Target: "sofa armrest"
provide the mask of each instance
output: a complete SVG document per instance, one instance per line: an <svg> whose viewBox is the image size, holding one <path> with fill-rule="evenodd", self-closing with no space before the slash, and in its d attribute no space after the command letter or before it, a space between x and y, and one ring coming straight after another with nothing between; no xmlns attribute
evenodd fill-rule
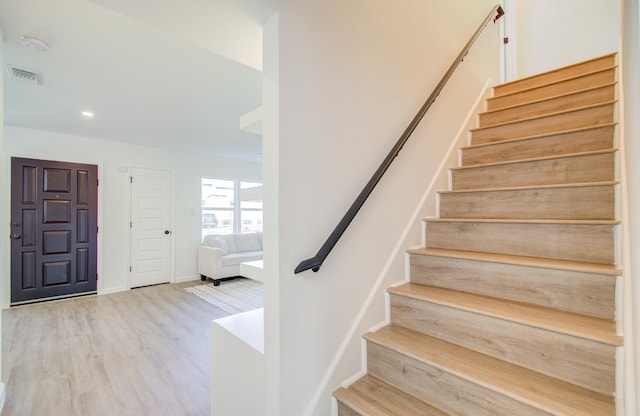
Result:
<svg viewBox="0 0 640 416"><path fill-rule="evenodd" d="M222 260L223 254L222 249L208 246L198 246L198 274L214 279L217 279L221 277Z"/></svg>

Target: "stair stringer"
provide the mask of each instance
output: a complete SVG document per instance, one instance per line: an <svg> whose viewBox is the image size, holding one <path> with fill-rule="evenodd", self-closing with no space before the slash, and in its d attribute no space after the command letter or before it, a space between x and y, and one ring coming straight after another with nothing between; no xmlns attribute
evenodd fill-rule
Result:
<svg viewBox="0 0 640 416"><path fill-rule="evenodd" d="M410 269L409 255L406 250L409 233L417 227L421 229L421 244L410 248L424 247L426 240L426 226L423 220L430 213L437 213L438 205L438 190L449 186L451 176L450 171L450 166L457 165L460 159L460 148L469 144L470 138L469 130L478 126L477 114L486 108L486 99L492 94L492 84L496 81L488 78L452 140L446 153L428 185L396 244L391 253L402 254L404 263L404 275L402 279L395 282L391 286L403 285L409 282ZM331 377L335 372L342 360L351 342L360 341L361 369L340 383L340 387L346 387L367 373L367 344L360 329L365 315L379 294L383 294L385 301L385 319L364 332L373 331L390 324L390 296L384 283L386 277L397 256L392 254L385 265L368 294L365 302L359 312L341 346L324 375L322 382L303 414L308 416L320 399L335 390L339 386L331 384ZM332 416L338 416L338 410L337 399L332 396Z"/></svg>
<svg viewBox="0 0 640 416"><path fill-rule="evenodd" d="M622 266L622 276L618 277L616 299L616 325L619 333L625 333L625 346L618 349L616 375L616 388L617 392L616 401L617 416L636 414L637 399L636 394L637 389L636 368L638 346L634 342L638 337L637 325L634 325L634 311L632 306L634 302L634 284L632 275L630 225L629 174L627 143L625 139L629 137L625 131L625 116L629 113L625 111L625 89L623 72L625 67L618 56L617 63L617 79L619 83L616 115L618 123L614 132L614 144L619 150L616 162L620 185L617 192L616 209L616 214L621 221L618 236L618 247L616 251L616 262Z"/></svg>

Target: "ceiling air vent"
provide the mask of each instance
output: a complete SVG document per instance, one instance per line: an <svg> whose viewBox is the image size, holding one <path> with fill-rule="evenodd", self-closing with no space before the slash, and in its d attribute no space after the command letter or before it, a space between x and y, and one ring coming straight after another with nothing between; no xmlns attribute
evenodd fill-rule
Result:
<svg viewBox="0 0 640 416"><path fill-rule="evenodd" d="M26 69L8 65L5 65L6 69L10 77L10 78L38 85L42 85L42 76L40 73Z"/></svg>

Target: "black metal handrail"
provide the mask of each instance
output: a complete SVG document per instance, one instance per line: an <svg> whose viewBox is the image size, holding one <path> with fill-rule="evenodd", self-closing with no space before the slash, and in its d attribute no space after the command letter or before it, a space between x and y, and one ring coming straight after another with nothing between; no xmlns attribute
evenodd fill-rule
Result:
<svg viewBox="0 0 640 416"><path fill-rule="evenodd" d="M295 270L295 274L311 269L317 273L324 261L363 205L393 161L399 153L428 110L434 102L458 66L464 59L471 47L491 20L495 23L498 19L504 15L504 11L500 5L495 5L462 50L419 111L386 157L343 217L314 257L305 260L299 263Z"/></svg>

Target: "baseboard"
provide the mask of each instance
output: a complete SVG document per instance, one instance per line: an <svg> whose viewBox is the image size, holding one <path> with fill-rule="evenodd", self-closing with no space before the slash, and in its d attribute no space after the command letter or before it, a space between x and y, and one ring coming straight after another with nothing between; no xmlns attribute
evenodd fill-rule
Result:
<svg viewBox="0 0 640 416"><path fill-rule="evenodd" d="M196 280L200 280L200 275L188 275L186 276L176 277L173 282L174 283L180 283L192 281Z"/></svg>
<svg viewBox="0 0 640 416"><path fill-rule="evenodd" d="M98 295L106 295L115 293L122 292L130 290L128 287L122 286L120 287L110 288L106 289L102 289L98 291Z"/></svg>

